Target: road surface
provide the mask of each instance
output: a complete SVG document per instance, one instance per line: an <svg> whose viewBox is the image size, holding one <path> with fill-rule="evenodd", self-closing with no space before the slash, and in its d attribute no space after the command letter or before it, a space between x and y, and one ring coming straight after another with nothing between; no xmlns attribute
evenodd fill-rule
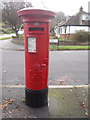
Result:
<svg viewBox="0 0 90 120"><path fill-rule="evenodd" d="M50 51L49 63L49 84L52 85L83 85L88 84L88 51ZM7 84L15 85L22 84L22 85L25 84L24 69L24 51L5 50L0 49L0 56L2 52L2 58L1 60L0 58L0 63L2 59L2 66L0 69L2 68L1 72L2 70L2 83L6 85Z"/></svg>

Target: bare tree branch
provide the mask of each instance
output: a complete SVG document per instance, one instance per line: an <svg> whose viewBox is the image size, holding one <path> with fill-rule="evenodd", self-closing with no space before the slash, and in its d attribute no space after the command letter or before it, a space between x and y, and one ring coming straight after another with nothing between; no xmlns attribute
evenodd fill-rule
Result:
<svg viewBox="0 0 90 120"><path fill-rule="evenodd" d="M22 23L20 19L17 14L17 11L23 8L28 7L32 7L32 4L30 3L26 3L22 0L22 2L14 2L14 0L11 1L13 2L3 2L2 5L3 8L2 13L2 18L3 22L8 23L10 26L15 32L17 37L18 37L18 33L20 26Z"/></svg>

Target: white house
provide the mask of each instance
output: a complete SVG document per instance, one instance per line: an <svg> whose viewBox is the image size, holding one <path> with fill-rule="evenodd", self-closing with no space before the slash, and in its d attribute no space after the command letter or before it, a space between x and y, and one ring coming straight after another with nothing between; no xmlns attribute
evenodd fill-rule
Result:
<svg viewBox="0 0 90 120"><path fill-rule="evenodd" d="M70 36L78 30L82 30L89 31L90 29L90 13L86 13L85 10L84 12L82 7L81 7L78 13L77 12L74 16L68 17L70 18L65 21L66 22L62 22L56 27L55 31L57 36L61 35L60 36L60 38L70 38Z"/></svg>

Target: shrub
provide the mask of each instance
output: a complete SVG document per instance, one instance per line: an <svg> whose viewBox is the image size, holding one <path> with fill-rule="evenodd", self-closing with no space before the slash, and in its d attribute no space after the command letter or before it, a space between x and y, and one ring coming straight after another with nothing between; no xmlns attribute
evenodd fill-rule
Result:
<svg viewBox="0 0 90 120"><path fill-rule="evenodd" d="M5 30L4 33L5 33L9 34L15 32L11 29L13 28L9 28Z"/></svg>
<svg viewBox="0 0 90 120"><path fill-rule="evenodd" d="M10 28L6 29L2 28L0 30L1 31L6 34L9 34L15 32Z"/></svg>
<svg viewBox="0 0 90 120"><path fill-rule="evenodd" d="M71 36L71 40L82 42L90 42L90 32L82 31L84 30L78 30L80 31L76 31L76 33L75 33Z"/></svg>
<svg viewBox="0 0 90 120"><path fill-rule="evenodd" d="M50 38L53 39L58 39L58 37L54 35L51 35Z"/></svg>
<svg viewBox="0 0 90 120"><path fill-rule="evenodd" d="M22 23L21 28L22 29L24 29L24 25Z"/></svg>
<svg viewBox="0 0 90 120"><path fill-rule="evenodd" d="M59 38L59 41L63 41L64 39L63 38Z"/></svg>

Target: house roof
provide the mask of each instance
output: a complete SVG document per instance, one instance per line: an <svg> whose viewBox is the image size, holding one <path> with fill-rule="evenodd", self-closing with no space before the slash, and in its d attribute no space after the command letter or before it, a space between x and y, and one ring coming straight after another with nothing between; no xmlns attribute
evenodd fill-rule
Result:
<svg viewBox="0 0 90 120"><path fill-rule="evenodd" d="M85 26L89 25L89 23L90 21L83 21L85 20L81 21L84 23L82 25L80 22L80 16L83 14L89 14L82 10L84 9L81 7L78 13L77 13L73 16L68 19L67 21L60 23L59 27L60 26L83 26L87 25Z"/></svg>

